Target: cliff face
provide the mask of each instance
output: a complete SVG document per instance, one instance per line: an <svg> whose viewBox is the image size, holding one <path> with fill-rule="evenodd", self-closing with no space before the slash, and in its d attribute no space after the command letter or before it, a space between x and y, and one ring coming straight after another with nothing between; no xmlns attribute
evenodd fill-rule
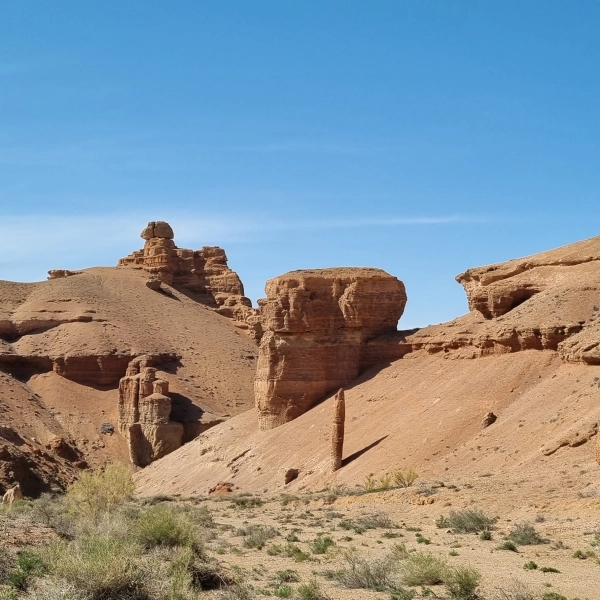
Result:
<svg viewBox="0 0 600 600"><path fill-rule="evenodd" d="M149 222L140 235L145 241L143 249L135 251L130 255L119 260L118 267L130 267L142 269L165 284L190 291L202 302L215 308L218 313L234 320L235 325L243 329L247 329L247 318L256 312L252 309L251 301L245 297L243 285L238 275L228 267L226 253L222 248L205 246L201 250L179 249L175 244L173 230L167 222Z"/></svg>
<svg viewBox="0 0 600 600"><path fill-rule="evenodd" d="M255 398L261 429L270 429L298 417L331 390L338 389L357 377L362 370L378 361L376 356L366 351L367 342L395 331L406 302L404 286L401 281L379 269L359 268L334 268L317 270L294 271L268 281L266 285L267 298L260 301L260 325L263 331L260 347L255 384Z"/></svg>

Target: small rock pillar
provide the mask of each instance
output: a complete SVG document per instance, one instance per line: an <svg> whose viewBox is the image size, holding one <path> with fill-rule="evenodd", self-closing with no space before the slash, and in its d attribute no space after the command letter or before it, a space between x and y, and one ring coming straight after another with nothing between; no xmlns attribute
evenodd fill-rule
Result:
<svg viewBox="0 0 600 600"><path fill-rule="evenodd" d="M341 468L342 462L344 436L345 418L345 399L343 389L340 389L335 396L334 405L332 436L332 453L331 458L332 470L335 471Z"/></svg>

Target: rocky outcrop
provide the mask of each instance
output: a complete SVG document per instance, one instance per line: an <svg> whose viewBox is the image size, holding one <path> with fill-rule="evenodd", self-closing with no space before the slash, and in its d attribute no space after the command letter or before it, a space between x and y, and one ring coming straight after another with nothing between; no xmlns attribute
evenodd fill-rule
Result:
<svg viewBox="0 0 600 600"><path fill-rule="evenodd" d="M589 265L600 260L600 236L590 239L531 256L492 265L470 269L456 277L457 281L463 285L467 294L470 310L477 310L487 319L504 315L533 296L545 290L558 287L567 280L572 280L578 270L583 274L598 269L598 265Z"/></svg>
<svg viewBox="0 0 600 600"><path fill-rule="evenodd" d="M228 267L226 253L222 248L205 246L200 250L179 249L175 244L173 230L167 222L149 222L140 235L145 241L144 248L134 252L128 256L119 260L118 266L144 269L155 279L162 283L189 291L196 295L199 300L215 308L218 313L233 319L237 327L248 329L247 319L256 313L249 299L245 297L243 285L238 275Z"/></svg>
<svg viewBox="0 0 600 600"><path fill-rule="evenodd" d="M261 429L270 429L293 419L304 413L328 392L340 388L357 377L362 370L378 362L377 352L367 353L366 348L370 340L396 331L397 323L404 310L406 295L403 282L381 270L369 268L333 268L316 270L294 271L268 281L266 285L267 298L259 301L260 311L260 326L264 332L260 343L255 388L255 397Z"/></svg>
<svg viewBox="0 0 600 600"><path fill-rule="evenodd" d="M128 442L130 457L133 464L143 467L179 448L183 444L184 424L170 420L171 399L168 395L168 382L156 378L156 369L149 366L148 357L140 357L130 362L125 376L121 380L119 386L118 429Z"/></svg>

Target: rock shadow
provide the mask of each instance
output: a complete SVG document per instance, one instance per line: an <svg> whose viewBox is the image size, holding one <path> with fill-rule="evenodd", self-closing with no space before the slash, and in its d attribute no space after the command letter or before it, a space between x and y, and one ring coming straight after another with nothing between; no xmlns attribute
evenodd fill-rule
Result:
<svg viewBox="0 0 600 600"><path fill-rule="evenodd" d="M390 437L387 435L373 442L367 446L360 450L350 455L342 460L342 467L346 466L370 450L378 445L388 437Z"/></svg>

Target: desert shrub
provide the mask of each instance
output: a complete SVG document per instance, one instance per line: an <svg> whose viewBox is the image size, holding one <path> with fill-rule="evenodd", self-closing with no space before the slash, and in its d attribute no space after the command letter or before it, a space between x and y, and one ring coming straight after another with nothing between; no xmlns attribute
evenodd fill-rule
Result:
<svg viewBox="0 0 600 600"><path fill-rule="evenodd" d="M496 548L500 550L505 550L509 551L518 552L518 549L516 545L513 541L509 540L508 540L503 543Z"/></svg>
<svg viewBox="0 0 600 600"><path fill-rule="evenodd" d="M299 585L296 591L297 597L301 600L329 600L329 596L322 590L317 580L313 579L306 583Z"/></svg>
<svg viewBox="0 0 600 600"><path fill-rule="evenodd" d="M132 527L134 539L147 549L159 546L173 547L178 546L189 546L194 548L197 552L201 552L201 543L192 524L180 513L168 506L157 505L139 514Z"/></svg>
<svg viewBox="0 0 600 600"><path fill-rule="evenodd" d="M404 488L412 486L418 477L417 472L412 468L407 468L409 469L395 471L392 475L394 482L398 487L402 487Z"/></svg>
<svg viewBox="0 0 600 600"><path fill-rule="evenodd" d="M377 480L374 478L373 474L370 474L366 476L364 481L363 486L366 492L371 492L376 490L377 488Z"/></svg>
<svg viewBox="0 0 600 600"><path fill-rule="evenodd" d="M28 585L34 577L42 575L46 571L46 566L39 555L30 551L26 550L18 553L15 568L9 576L7 581L14 587L21 590L26 589Z"/></svg>
<svg viewBox="0 0 600 600"><path fill-rule="evenodd" d="M369 559L362 556L355 552L347 552L344 558L344 567L337 571L332 572L330 575L344 587L354 589L366 589L378 591L390 591L395 589L398 585L398 568L397 564L392 557L388 556L380 559Z"/></svg>
<svg viewBox="0 0 600 600"><path fill-rule="evenodd" d="M569 599L565 596L556 592L547 592L542 595L542 600L567 600Z"/></svg>
<svg viewBox="0 0 600 600"><path fill-rule="evenodd" d="M287 584L283 584L274 590L273 593L276 597L281 598L288 598L292 597L293 593L293 588Z"/></svg>
<svg viewBox="0 0 600 600"><path fill-rule="evenodd" d="M557 569L553 567L541 567L540 570L541 572L546 573L559 573L561 572Z"/></svg>
<svg viewBox="0 0 600 600"><path fill-rule="evenodd" d="M344 519L339 523L339 527L346 530L352 530L361 535L365 530L380 528L389 529L397 527L390 517L386 513L378 512L361 516L353 520L348 519Z"/></svg>
<svg viewBox="0 0 600 600"><path fill-rule="evenodd" d="M492 600L537 600L537 595L531 590L529 586L515 578L507 587L497 589L495 594Z"/></svg>
<svg viewBox="0 0 600 600"><path fill-rule="evenodd" d="M294 559L294 561L299 562L303 562L309 559L310 555L307 553L302 551L299 547L294 544L288 543L283 550L285 555L289 557Z"/></svg>
<svg viewBox="0 0 600 600"><path fill-rule="evenodd" d="M523 568L526 570L536 570L538 567L537 563L536 563L533 561L528 561L528 562L524 564Z"/></svg>
<svg viewBox="0 0 600 600"><path fill-rule="evenodd" d="M139 563L141 548L133 541L119 538L95 536L86 536L69 543L62 541L55 542L47 548L44 557L53 576L73 586L78 590L88 595L91 600L110 600L114 598L143 598L143 573Z"/></svg>
<svg viewBox="0 0 600 600"><path fill-rule="evenodd" d="M538 533L533 525L525 522L526 523L517 523L509 533L506 538L518 545L535 545L544 543L544 539Z"/></svg>
<svg viewBox="0 0 600 600"><path fill-rule="evenodd" d="M448 569L448 565L445 559L428 552L416 552L410 554L401 564L402 579L403 583L410 586L423 585L436 585L444 582Z"/></svg>
<svg viewBox="0 0 600 600"><path fill-rule="evenodd" d="M264 504L263 500L257 497L241 495L231 498L232 504L229 506L232 508L247 509L260 507Z"/></svg>
<svg viewBox="0 0 600 600"><path fill-rule="evenodd" d="M103 472L82 472L79 479L68 487L66 498L72 511L79 516L88 518L96 522L103 514L112 510L133 496L134 485L130 470L126 465L114 464L107 467Z"/></svg>
<svg viewBox="0 0 600 600"><path fill-rule="evenodd" d="M479 538L484 541L488 541L492 540L492 534L490 530L487 529L480 532Z"/></svg>
<svg viewBox="0 0 600 600"><path fill-rule="evenodd" d="M280 570L275 573L275 581L278 586L284 583L290 583L299 581L299 576L297 571L290 569L286 569L284 570Z"/></svg>
<svg viewBox="0 0 600 600"><path fill-rule="evenodd" d="M492 529L496 521L496 519L487 515L479 509L466 509L459 511L450 511L448 517L439 519L436 522L438 526L451 528L454 533L478 533L483 531Z"/></svg>
<svg viewBox="0 0 600 600"><path fill-rule="evenodd" d="M278 531L272 526L260 525L251 525L237 530L237 534L244 537L243 545L248 548L262 549L268 540L278 535Z"/></svg>
<svg viewBox="0 0 600 600"><path fill-rule="evenodd" d="M331 546L335 544L334 540L329 536L323 536L319 535L314 540L311 545L311 550L313 554L325 554Z"/></svg>
<svg viewBox="0 0 600 600"><path fill-rule="evenodd" d="M379 480L379 486L378 486L380 490L388 490L391 486L392 482L392 478L393 479L391 474L386 474L382 476L381 476Z"/></svg>
<svg viewBox="0 0 600 600"><path fill-rule="evenodd" d="M481 579L481 574L476 570L470 567L455 567L448 570L445 575L444 583L451 599L456 600L476 600L478 597L477 592Z"/></svg>

